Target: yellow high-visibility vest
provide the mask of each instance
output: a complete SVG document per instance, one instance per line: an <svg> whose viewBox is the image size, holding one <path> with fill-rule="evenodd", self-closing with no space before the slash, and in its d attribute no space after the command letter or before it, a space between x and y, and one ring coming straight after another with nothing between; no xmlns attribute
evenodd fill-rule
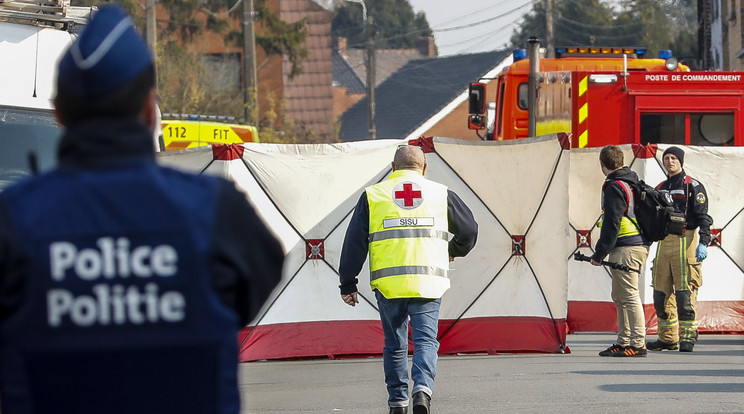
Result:
<svg viewBox="0 0 744 414"><path fill-rule="evenodd" d="M448 275L449 261L448 244L447 187L424 178L419 172L412 170L395 170L388 180L366 188L369 210L369 234L370 280L372 289L377 289L388 299L409 297L440 298L450 286Z"/></svg>
<svg viewBox="0 0 744 414"><path fill-rule="evenodd" d="M613 180L616 182L623 188L626 194L628 202L628 207L627 214L623 216L619 227L618 238L626 237L640 234L640 232L636 217L634 213L634 196L632 188L628 183L620 180ZM598 227L602 227L603 221L603 215L598 223ZM604 215L604 210L602 205L603 213ZM602 201L605 199L602 196Z"/></svg>

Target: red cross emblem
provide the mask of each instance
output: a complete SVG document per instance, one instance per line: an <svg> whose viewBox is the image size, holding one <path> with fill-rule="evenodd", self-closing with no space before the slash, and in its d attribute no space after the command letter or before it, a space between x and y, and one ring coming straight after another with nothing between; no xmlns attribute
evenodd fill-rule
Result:
<svg viewBox="0 0 744 414"><path fill-rule="evenodd" d="M421 189L417 184L410 182L403 182L396 185L393 191L394 201L399 207L406 209L412 209L418 207L423 201Z"/></svg>

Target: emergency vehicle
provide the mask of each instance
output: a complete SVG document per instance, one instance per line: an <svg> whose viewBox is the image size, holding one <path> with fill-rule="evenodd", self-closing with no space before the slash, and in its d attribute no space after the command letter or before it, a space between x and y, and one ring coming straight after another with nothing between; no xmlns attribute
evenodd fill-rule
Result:
<svg viewBox="0 0 744 414"><path fill-rule="evenodd" d="M162 130L162 144L166 151L178 150L205 145L218 144L231 144L247 142L260 142L257 128L253 126L220 122L224 117L189 115L182 119L165 119L161 120ZM170 114L163 114L163 118L173 116Z"/></svg>
<svg viewBox="0 0 744 414"><path fill-rule="evenodd" d="M51 168L56 163L56 147L62 132L52 113L52 103L58 61L75 38L76 29L87 22L95 7L72 7L69 0L38 1L0 1L0 81L0 190L37 169Z"/></svg>
<svg viewBox="0 0 744 414"><path fill-rule="evenodd" d="M744 145L744 72L706 72L692 71L685 65L679 64L669 51L660 51L658 58L647 58L645 48L560 47L555 50L555 58L539 58L539 54L531 52L528 60L525 50L515 51L514 62L493 79L472 83L470 87L469 128L477 130L489 129L484 139L506 140L564 132L571 133L572 148L599 147L610 144L669 144L719 146ZM486 108L486 81L496 81L495 99L489 112ZM533 104L530 109L529 79L534 74ZM534 132L530 134L530 122Z"/></svg>

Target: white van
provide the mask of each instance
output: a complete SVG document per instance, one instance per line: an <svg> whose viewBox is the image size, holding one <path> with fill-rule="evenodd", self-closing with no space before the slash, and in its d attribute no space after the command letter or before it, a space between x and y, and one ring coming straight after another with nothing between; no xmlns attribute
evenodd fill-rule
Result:
<svg viewBox="0 0 744 414"><path fill-rule="evenodd" d="M31 173L34 169L43 170L53 167L56 162L56 148L62 132L52 113L52 100L54 96L57 66L60 59L74 39L76 28L86 23L93 8L69 6L69 0L43 1L0 1L0 80L0 191L8 185Z"/></svg>

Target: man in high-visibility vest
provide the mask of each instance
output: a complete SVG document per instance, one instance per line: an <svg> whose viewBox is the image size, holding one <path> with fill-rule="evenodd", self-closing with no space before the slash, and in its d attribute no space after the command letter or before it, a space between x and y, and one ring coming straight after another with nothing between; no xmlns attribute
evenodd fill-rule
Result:
<svg viewBox="0 0 744 414"><path fill-rule="evenodd" d="M384 335L383 363L388 394L389 414L408 413L408 321L410 317L414 349L411 376L414 384L411 397L414 414L428 414L433 390L439 344L437 338L438 320L441 297L450 286L448 275L449 262L470 252L476 243L478 227L470 210L458 196L443 185L424 178L427 165L422 148L405 145L397 148L392 165L393 171L388 180L366 188L358 202L347 231L340 260L340 288L342 300L352 307L357 303L357 279L369 251L370 261L370 282L377 299ZM448 232L454 236L448 242Z"/></svg>
<svg viewBox="0 0 744 414"><path fill-rule="evenodd" d="M599 266L607 255L610 262L621 264L633 269L642 269L648 255L649 244L640 232L635 214L635 195L631 184L637 184L639 180L635 172L624 166L624 154L618 146L610 145L603 147L599 156L601 171L607 177L602 187L601 205L603 213L600 236L591 259L592 265ZM647 355L645 344L645 316L639 290L639 272L616 269L611 269L612 283L611 295L617 311L618 334L616 342L605 350L599 352L599 356L626 357L642 357Z"/></svg>

